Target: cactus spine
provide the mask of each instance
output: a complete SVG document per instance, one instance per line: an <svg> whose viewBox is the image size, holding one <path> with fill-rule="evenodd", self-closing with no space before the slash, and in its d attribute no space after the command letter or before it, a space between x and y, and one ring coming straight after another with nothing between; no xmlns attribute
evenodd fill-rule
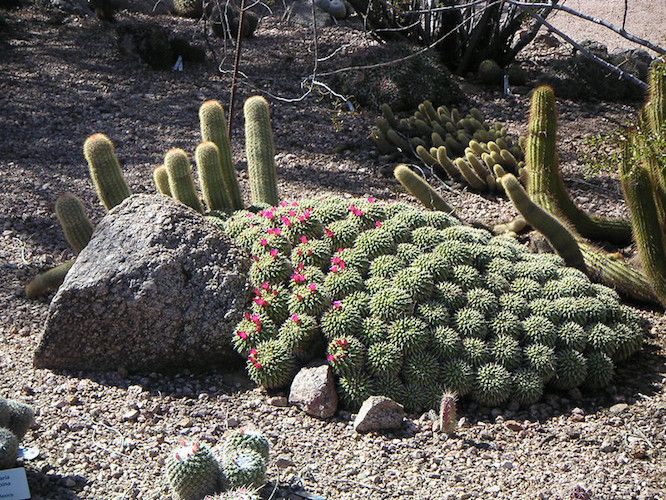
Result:
<svg viewBox="0 0 666 500"><path fill-rule="evenodd" d="M252 203L257 204L263 203L274 206L279 203L273 141L268 102L262 96L253 96L246 100L244 107L245 122L246 152L250 182Z"/></svg>
<svg viewBox="0 0 666 500"><path fill-rule="evenodd" d="M200 125L202 140L213 142L217 147L219 151L219 158L222 171L222 183L226 192L225 196L231 209L243 209L243 203L241 194L232 159L230 142L227 133L228 128L223 106L217 100L210 100L203 103L199 111Z"/></svg>
<svg viewBox="0 0 666 500"><path fill-rule="evenodd" d="M55 206L56 215L60 223L67 241L76 254L80 253L90 240L94 229L94 227L86 213L80 198L68 193L60 196L56 201Z"/></svg>
<svg viewBox="0 0 666 500"><path fill-rule="evenodd" d="M618 244L627 244L631 239L631 227L629 221L591 216L577 207L567 192L559 168L556 148L557 114L554 90L549 86L545 85L535 89L532 99L526 150L526 161L529 174L528 179L528 192L533 201L547 211L568 221L575 231L585 238L596 240L605 240Z"/></svg>
<svg viewBox="0 0 666 500"><path fill-rule="evenodd" d="M196 149L195 154L199 179L204 199L209 210L228 210L232 208L229 202L223 180L223 172L220 160L219 148L213 142L207 141L200 144Z"/></svg>
<svg viewBox="0 0 666 500"><path fill-rule="evenodd" d="M192 177L192 171L190 163L186 153L181 149L174 148L168 151L165 157L164 164L168 173L169 187L173 197L184 204L190 207L198 212L203 213L203 208L196 192Z"/></svg>
<svg viewBox="0 0 666 500"><path fill-rule="evenodd" d="M91 177L96 189L99 198L108 210L120 204L123 200L132 194L125 180L119 163L115 154L113 145L109 138L102 134L94 134L87 139L84 144L84 155L88 163Z"/></svg>
<svg viewBox="0 0 666 500"><path fill-rule="evenodd" d="M426 180L414 173L407 165L402 164L397 166L394 172L394 176L403 186L406 190L420 201L423 205L432 210L448 212L453 214L453 210Z"/></svg>
<svg viewBox="0 0 666 500"><path fill-rule="evenodd" d="M153 179L159 193L167 196L171 196L171 193L169 185L168 173L164 165L160 165L154 169L153 174Z"/></svg>
<svg viewBox="0 0 666 500"><path fill-rule="evenodd" d="M38 275L25 286L25 293L27 298L36 298L47 294L57 289L63 282L67 273L74 263L74 259L72 259Z"/></svg>

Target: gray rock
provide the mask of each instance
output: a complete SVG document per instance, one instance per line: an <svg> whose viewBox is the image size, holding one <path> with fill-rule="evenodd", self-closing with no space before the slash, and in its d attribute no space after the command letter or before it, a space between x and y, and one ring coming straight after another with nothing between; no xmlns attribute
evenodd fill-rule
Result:
<svg viewBox="0 0 666 500"><path fill-rule="evenodd" d="M289 403L296 405L309 415L319 418L328 418L334 415L337 409L338 403L338 396L335 388L335 384L333 374L330 365L326 364L318 367L308 367L301 369L294 379L290 388Z"/></svg>
<svg viewBox="0 0 666 500"><path fill-rule="evenodd" d="M370 396L363 404L354 422L354 430L360 433L365 432L396 429L401 429L405 414L404 407L391 399L383 396Z"/></svg>
<svg viewBox="0 0 666 500"><path fill-rule="evenodd" d="M298 0L288 7L285 17L288 22L307 27L312 26L312 6L310 1L304 0ZM334 24L334 21L330 14L320 8L316 8L315 11L316 22L318 27L330 26Z"/></svg>
<svg viewBox="0 0 666 500"><path fill-rule="evenodd" d="M241 316L249 291L247 281L248 259L219 228L191 209L167 197L159 195L134 195L110 211L99 223L90 242L80 254L51 303L45 328L34 356L34 365L40 368L86 370L113 370L118 369L160 371L177 369L225 367L236 358L230 346L231 332Z"/></svg>

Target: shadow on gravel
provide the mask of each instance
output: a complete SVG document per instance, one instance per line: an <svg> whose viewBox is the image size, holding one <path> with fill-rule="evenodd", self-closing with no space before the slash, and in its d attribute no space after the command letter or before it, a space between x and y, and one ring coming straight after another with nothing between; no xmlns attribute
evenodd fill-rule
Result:
<svg viewBox="0 0 666 500"><path fill-rule="evenodd" d="M78 494L89 481L84 477L79 475L68 475L50 474L31 469L31 465L26 463L26 473L31 494L33 500L49 499L50 500L78 500L82 497Z"/></svg>

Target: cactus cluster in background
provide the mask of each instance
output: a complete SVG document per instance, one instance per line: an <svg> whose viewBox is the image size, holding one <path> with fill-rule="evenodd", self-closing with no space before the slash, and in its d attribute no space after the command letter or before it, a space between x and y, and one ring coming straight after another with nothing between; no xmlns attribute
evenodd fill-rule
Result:
<svg viewBox="0 0 666 500"><path fill-rule="evenodd" d="M32 407L15 400L0 398L0 469L6 469L13 468L16 462L20 441L34 422L34 412Z"/></svg>
<svg viewBox="0 0 666 500"><path fill-rule="evenodd" d="M258 384L271 388L288 386L299 364L324 355L336 374L343 403L355 409L370 395L387 395L415 412L437 407L445 390L468 396L482 404L494 406L513 400L526 405L539 400L546 384L565 390L580 386L597 388L611 382L615 363L628 357L640 347L643 334L636 315L621 303L614 290L591 283L585 274L564 264L558 256L532 254L510 238L465 226L448 213L422 210L403 204L385 204L373 199L331 199L281 203L277 206L255 211L242 210L223 221L226 232L241 246L252 253L251 281L255 288L250 308L233 333L233 345L246 358L249 375Z"/></svg>
<svg viewBox="0 0 666 500"><path fill-rule="evenodd" d="M166 462L166 475L173 496L178 500L200 500L204 498L219 499L243 499L252 500L260 498L255 492L265 483L266 470L269 457L269 442L261 433L248 430L240 430L230 434L218 449L211 450L203 444L185 442L171 453Z"/></svg>
<svg viewBox="0 0 666 500"><path fill-rule="evenodd" d="M413 116L398 120L388 105L382 106L382 116L378 118L370 134L380 154L398 154L405 158L418 158L441 179L449 179L459 181L475 190L492 192L499 191L493 171L494 165L500 165L508 172L513 173L524 181L525 172L522 149L515 139L508 135L506 128L499 124L487 125L480 111L473 108L463 118L457 109L441 106L436 109L430 101L424 101Z"/></svg>

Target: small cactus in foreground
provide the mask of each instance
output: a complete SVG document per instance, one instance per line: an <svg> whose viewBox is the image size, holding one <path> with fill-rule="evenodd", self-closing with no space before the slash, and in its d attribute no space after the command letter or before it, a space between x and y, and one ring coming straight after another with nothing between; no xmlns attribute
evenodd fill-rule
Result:
<svg viewBox="0 0 666 500"><path fill-rule="evenodd" d="M232 208L226 192L223 180L223 172L220 160L220 152L217 146L213 142L207 141L202 143L196 148L195 155L197 166L197 170L202 191L208 210L213 211L224 211Z"/></svg>
<svg viewBox="0 0 666 500"><path fill-rule="evenodd" d="M0 469L8 469L14 467L17 459L17 455L19 447L19 443L29 429L34 423L34 411L32 407L19 401L0 398Z"/></svg>
<svg viewBox="0 0 666 500"><path fill-rule="evenodd" d="M34 298L46 295L58 289L63 282L68 272L74 263L74 258L40 274L31 280L25 287L25 293L27 298Z"/></svg>
<svg viewBox="0 0 666 500"><path fill-rule="evenodd" d="M15 465L19 446L19 439L8 429L4 428L0 428L0 469L10 469Z"/></svg>
<svg viewBox="0 0 666 500"><path fill-rule="evenodd" d="M277 205L279 201L277 187L277 178L274 155L275 155L268 102L262 97L256 95L246 100L244 107L245 122L246 152L251 191L252 203L265 203L271 205Z"/></svg>
<svg viewBox="0 0 666 500"><path fill-rule="evenodd" d="M220 488L220 466L208 447L195 443L183 443L183 445L172 452L166 462L166 475L174 497L179 500L199 500L207 495L215 494Z"/></svg>
<svg viewBox="0 0 666 500"><path fill-rule="evenodd" d="M439 427L440 431L450 435L451 434L455 433L457 426L457 397L455 393L449 392L445 392L441 397L439 411Z"/></svg>
<svg viewBox="0 0 666 500"><path fill-rule="evenodd" d="M244 487L257 487L263 485L265 481L266 469L266 460L257 452L247 448L239 448L228 451L222 458L221 466L225 484L225 487L235 488Z"/></svg>
<svg viewBox="0 0 666 500"><path fill-rule="evenodd" d="M95 186L98 196L107 210L109 210L119 204L126 198L130 196L131 192L125 180L112 143L108 137L102 134L94 134L87 139L84 144L84 155L88 163L91 177Z"/></svg>

